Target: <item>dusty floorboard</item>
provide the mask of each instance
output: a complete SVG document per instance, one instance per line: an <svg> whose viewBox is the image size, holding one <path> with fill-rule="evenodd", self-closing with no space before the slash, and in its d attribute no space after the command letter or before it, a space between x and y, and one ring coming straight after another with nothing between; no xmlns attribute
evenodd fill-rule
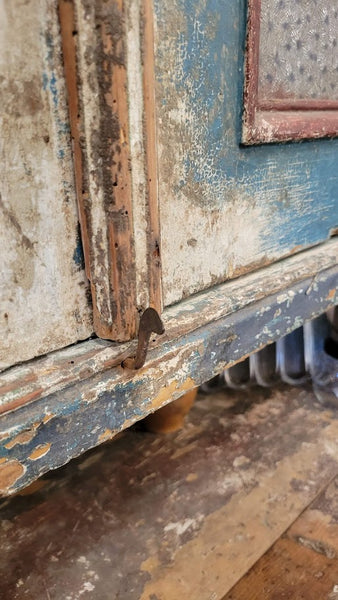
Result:
<svg viewBox="0 0 338 600"><path fill-rule="evenodd" d="M225 597L223 600L274 600L280 599L313 600L338 600L338 477L335 477L326 488L312 504L295 522L289 529Z"/></svg>
<svg viewBox="0 0 338 600"><path fill-rule="evenodd" d="M220 392L212 396L200 397L189 416L184 430L164 437L134 429L127 431L114 441L85 455L34 484L35 489L1 502L1 529L0 598L19 600L78 600L86 597L95 600L174 600L181 598L215 600L222 598L274 544L338 473L338 415L317 405L310 390L281 387L272 391L258 389L243 393ZM320 538L302 527L298 535L307 539ZM317 527L328 527L328 520L320 516ZM337 542L326 537L324 542L338 550ZM297 544L287 537L278 542ZM305 577L301 565L298 577ZM320 565L316 572L326 572Z"/></svg>

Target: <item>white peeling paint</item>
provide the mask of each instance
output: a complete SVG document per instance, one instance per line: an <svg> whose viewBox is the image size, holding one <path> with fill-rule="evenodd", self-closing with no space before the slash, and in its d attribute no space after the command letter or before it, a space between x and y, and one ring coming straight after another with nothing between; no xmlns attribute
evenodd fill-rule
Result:
<svg viewBox="0 0 338 600"><path fill-rule="evenodd" d="M91 314L86 295L86 280L82 269L76 267L73 257L77 244L77 213L70 140L57 11L56 5L33 0L28 11L24 0L2 1L0 5L0 77L3 81L0 92L2 115L0 122L0 243L2 250L2 275L0 283L0 369L65 346L90 336L92 332ZM45 39L44 32L48 32L50 40Z"/></svg>

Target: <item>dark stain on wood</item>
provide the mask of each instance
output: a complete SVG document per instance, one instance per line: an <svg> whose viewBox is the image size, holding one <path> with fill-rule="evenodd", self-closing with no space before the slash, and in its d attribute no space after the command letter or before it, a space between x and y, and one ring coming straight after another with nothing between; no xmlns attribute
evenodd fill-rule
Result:
<svg viewBox="0 0 338 600"><path fill-rule="evenodd" d="M124 5L122 1L97 2L94 7L84 0L83 5L88 17L93 19L93 46L88 45L84 51L84 58L89 70L92 64L96 64L95 82L89 78L95 95L98 86L97 105L97 127L86 130L83 116L85 100L82 93L81 75L78 71L75 39L78 34L72 3L60 0L60 15L64 49L65 71L68 90L72 134L75 144L74 156L77 179L77 191L87 273L90 280L93 299L94 325L96 334L101 337L118 341L129 340L136 335L137 316L134 263L133 231L128 130L128 109L126 83ZM89 177L93 178L102 195L102 228L94 227L92 213L94 204L100 201L89 194ZM88 174L88 158L86 154L86 139L89 135L91 151L90 161L96 171Z"/></svg>

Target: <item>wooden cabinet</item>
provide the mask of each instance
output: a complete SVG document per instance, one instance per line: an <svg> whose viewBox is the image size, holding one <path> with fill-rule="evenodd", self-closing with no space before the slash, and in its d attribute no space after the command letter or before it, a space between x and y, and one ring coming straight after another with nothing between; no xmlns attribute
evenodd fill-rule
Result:
<svg viewBox="0 0 338 600"><path fill-rule="evenodd" d="M50 0L42 6L34 0L27 11L21 0L7 0L0 7L1 149L1 227L3 275L1 285L1 429L0 488L8 494L102 441L266 344L282 336L337 303L338 205L336 90L330 85L335 82L338 14L323 2L317 15L312 10L313 27L305 29L309 11L306 3L297 4L297 19L290 19L290 1L250 0L247 12L244 0L175 0L169 3L158 0ZM150 305L161 314L166 334L152 338L145 366L139 372L121 368L122 358L135 352L139 315ZM318 60L309 55L312 31ZM313 88L303 73L314 78Z"/></svg>

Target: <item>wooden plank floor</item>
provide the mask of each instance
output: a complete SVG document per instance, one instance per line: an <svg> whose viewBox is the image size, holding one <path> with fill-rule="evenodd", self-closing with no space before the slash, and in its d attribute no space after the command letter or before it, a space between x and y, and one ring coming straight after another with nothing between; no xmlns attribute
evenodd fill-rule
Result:
<svg viewBox="0 0 338 600"><path fill-rule="evenodd" d="M329 600L338 600L338 477L335 477L326 488L304 513L296 520L288 530L224 598L224 600L280 600L284 599Z"/></svg>
<svg viewBox="0 0 338 600"><path fill-rule="evenodd" d="M183 598L195 600L305 598L336 600L338 538L337 533L338 413L324 409L317 404L310 389L281 387L271 390L256 389L245 392L219 392L212 396L200 396L181 431L164 437L135 429L124 432L119 438L87 454L36 483L34 489L1 502L1 525L0 598L8 600L176 600Z"/></svg>

